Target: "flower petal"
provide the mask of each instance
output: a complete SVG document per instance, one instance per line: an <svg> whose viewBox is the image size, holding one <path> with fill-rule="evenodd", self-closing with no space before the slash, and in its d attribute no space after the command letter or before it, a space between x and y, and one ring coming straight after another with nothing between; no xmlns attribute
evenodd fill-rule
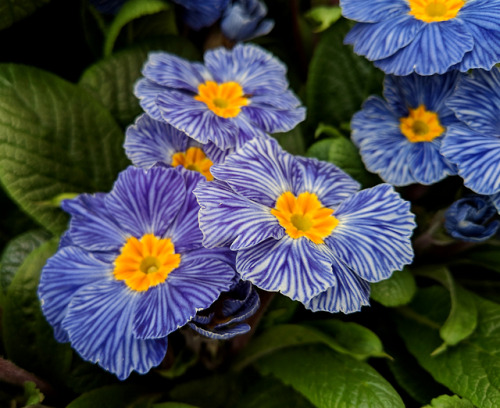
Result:
<svg viewBox="0 0 500 408"><path fill-rule="evenodd" d="M199 214L199 222L200 228L203 233L203 245L208 248L212 248L231 244L231 249L234 250L251 247L271 237L278 239L284 235L284 229L280 226L276 217L270 213L270 208L250 200L234 192L227 184L215 181L201 183L194 192L201 207Z"/></svg>
<svg viewBox="0 0 500 408"><path fill-rule="evenodd" d="M431 142L418 143L418 149L413 149L413 155L408 158L410 162L409 166L414 177L417 182L426 185L435 183L443 179L447 176L457 174L456 166L449 162L440 152L441 141L447 136L436 139Z"/></svg>
<svg viewBox="0 0 500 408"><path fill-rule="evenodd" d="M305 119L306 112L305 108L301 107L285 110L279 110L269 105L258 106L257 104L251 104L242 108L242 112L255 124L260 128L269 133L287 132L292 129Z"/></svg>
<svg viewBox="0 0 500 408"><path fill-rule="evenodd" d="M362 278L370 282L377 282L387 278L396 270L400 270L405 265L411 263L413 256L413 251L410 240L413 228L415 227L414 216L410 211L410 203L401 199L391 186L387 184L382 184L375 187L356 193L341 204L335 213L339 223L330 236L326 238L326 244L338 259L344 263Z"/></svg>
<svg viewBox="0 0 500 408"><path fill-rule="evenodd" d="M242 279L248 280L258 287L268 291L278 291L294 300L306 302L336 283L329 258L314 244L305 237L294 239L286 235L280 240L270 239L251 248L238 251L236 267Z"/></svg>
<svg viewBox="0 0 500 408"><path fill-rule="evenodd" d="M340 0L340 4L343 16L349 19L361 22L377 22L393 18L398 15L403 14L407 14L410 10L406 1L402 0Z"/></svg>
<svg viewBox="0 0 500 408"><path fill-rule="evenodd" d="M158 121L165 121L162 117L161 113L156 103L156 99L158 95L164 92L168 92L168 88L166 88L151 81L145 78L143 78L138 80L134 88L134 93L137 98L139 98L139 102L142 108L149 116Z"/></svg>
<svg viewBox="0 0 500 408"><path fill-rule="evenodd" d="M162 361L165 355L167 347L167 339L149 340L142 340L134 337L132 329L134 309L139 298L137 292L133 292L122 282L113 279L84 287L73 298L70 304L68 313L63 322L63 328L67 330L72 346L84 359L98 364L105 369L113 373L122 380L128 377L133 370L142 374L147 372Z"/></svg>

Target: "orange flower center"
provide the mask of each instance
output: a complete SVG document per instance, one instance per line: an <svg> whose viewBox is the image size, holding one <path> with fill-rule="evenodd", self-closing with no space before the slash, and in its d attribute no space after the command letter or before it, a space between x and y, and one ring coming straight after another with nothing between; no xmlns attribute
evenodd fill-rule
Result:
<svg viewBox="0 0 500 408"><path fill-rule="evenodd" d="M424 142L429 142L440 136L444 133L445 129L440 123L437 113L426 110L424 105L420 105L417 109L410 109L409 115L404 118L400 118L400 130L407 138L411 143Z"/></svg>
<svg viewBox="0 0 500 408"><path fill-rule="evenodd" d="M409 14L420 20L428 23L435 22L446 21L455 18L458 13L465 3L465 0L409 0L410 6L410 10Z"/></svg>
<svg viewBox="0 0 500 408"><path fill-rule="evenodd" d="M115 260L114 277L118 280L123 280L129 288L135 291L146 291L150 288L164 282L169 274L180 265L181 258L180 254L176 254L174 246L170 239L160 239L152 234L146 234L139 240L134 237L129 238L123 246L120 254Z"/></svg>
<svg viewBox="0 0 500 408"><path fill-rule="evenodd" d="M303 236L309 239L316 244L322 244L324 238L330 235L339 222L337 218L332 215L335 210L324 207L318 198L314 193L305 192L300 194L296 197L290 192L285 192L277 199L275 208L270 211L278 220L280 225L285 228L286 233L291 237L295 239Z"/></svg>
<svg viewBox="0 0 500 408"><path fill-rule="evenodd" d="M208 159L202 149L197 147L190 147L184 152L178 152L173 155L171 165L175 167L180 165L189 170L197 171L203 175L208 181L213 180L213 176L210 172L210 168L213 163L210 159Z"/></svg>
<svg viewBox="0 0 500 408"><path fill-rule="evenodd" d="M240 112L242 106L248 105L249 101L244 95L243 88L237 83L232 81L219 84L213 81L208 81L198 86L198 95L195 96L194 99L205 103L209 109L217 115L224 118L232 118L237 116Z"/></svg>

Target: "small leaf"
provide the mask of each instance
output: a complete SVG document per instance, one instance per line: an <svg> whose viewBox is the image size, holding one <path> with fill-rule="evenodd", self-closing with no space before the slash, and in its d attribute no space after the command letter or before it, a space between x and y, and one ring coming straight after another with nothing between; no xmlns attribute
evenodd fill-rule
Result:
<svg viewBox="0 0 500 408"><path fill-rule="evenodd" d="M27 407L39 404L40 403L44 400L44 396L36 386L35 382L30 381L26 381L24 384L24 396L26 401L25 406Z"/></svg>
<svg viewBox="0 0 500 408"><path fill-rule="evenodd" d="M6 190L19 205L38 222L55 234L60 234L66 227L68 217L62 210L43 203L52 199L59 194L70 192L89 192L106 191L110 189L119 171L127 165L122 146L123 142L123 133L106 109L82 89L51 74L36 68L12 64L1 64L0 69L0 179Z"/></svg>
<svg viewBox="0 0 500 408"><path fill-rule="evenodd" d="M122 50L104 59L89 67L82 76L78 84L87 90L108 109L123 128L131 124L142 111L138 101L133 92L134 84L141 75L141 70L150 51L166 51L184 58L195 60L199 57L198 51L189 41L181 37L165 36Z"/></svg>
<svg viewBox="0 0 500 408"><path fill-rule="evenodd" d="M330 134L338 134L333 138L324 139L313 144L307 152L307 156L317 158L320 160L329 162L334 164L343 170L363 185L363 187L368 187L377 183L376 177L367 172L359 154L358 150L350 140L342 136L338 130L328 126L321 125L321 132L327 132Z"/></svg>
<svg viewBox="0 0 500 408"><path fill-rule="evenodd" d="M104 45L104 56L110 56L117 38L123 27L132 21L141 17L158 13L162 11L170 10L170 5L162 0L128 0L122 7L109 28Z"/></svg>
<svg viewBox="0 0 500 408"><path fill-rule="evenodd" d="M0 0L0 30L6 28L10 26L16 22L32 14L39 8L48 3L51 0Z"/></svg>
<svg viewBox="0 0 500 408"><path fill-rule="evenodd" d="M392 277L386 280L371 284L371 292L370 297L376 301L387 307L395 307L404 305L410 302L415 294L417 289L414 277L408 269L404 269L401 271L397 271L393 273Z"/></svg>
<svg viewBox="0 0 500 408"><path fill-rule="evenodd" d="M370 366L347 355L334 352L324 347L303 347L283 350L269 355L259 361L257 365L260 372L264 375L272 374L285 384L291 386L302 394L318 408L366 407L375 408L404 408L404 403L391 385Z"/></svg>
<svg viewBox="0 0 500 408"><path fill-rule="evenodd" d="M323 31L327 29L338 20L341 16L341 8L337 6L320 6L312 9L305 14L306 19L307 19L317 26L313 31L317 33Z"/></svg>
<svg viewBox="0 0 500 408"><path fill-rule="evenodd" d="M5 248L0 259L0 291L6 291L16 272L28 255L35 249L50 238L50 234L43 230L34 230L25 233L11 240Z"/></svg>
<svg viewBox="0 0 500 408"><path fill-rule="evenodd" d="M436 398L432 399L431 404L422 408L475 408L473 404L469 401L461 398L456 395L451 396L447 395L443 395Z"/></svg>
<svg viewBox="0 0 500 408"><path fill-rule="evenodd" d="M300 126L296 126L296 127L289 131L289 132L273 134L273 135L278 141L282 148L288 152L295 155L303 155L305 152L305 144Z"/></svg>

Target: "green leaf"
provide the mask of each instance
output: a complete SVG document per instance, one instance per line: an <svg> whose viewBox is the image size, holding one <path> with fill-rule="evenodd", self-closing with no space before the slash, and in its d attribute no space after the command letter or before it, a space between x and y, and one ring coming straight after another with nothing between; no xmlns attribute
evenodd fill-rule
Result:
<svg viewBox="0 0 500 408"><path fill-rule="evenodd" d="M10 26L16 22L32 14L39 8L48 3L51 0L0 0L0 30L6 28Z"/></svg>
<svg viewBox="0 0 500 408"><path fill-rule="evenodd" d="M323 33L310 64L306 96L308 111L308 124L314 128L321 122L338 127L345 122L350 122L352 115L361 108L362 103L369 95L380 92L382 87L383 73L375 68L372 63L364 58L354 54L351 47L343 44L343 39L352 25L346 20L342 19Z"/></svg>
<svg viewBox="0 0 500 408"><path fill-rule="evenodd" d="M267 356L258 362L257 366L263 375L273 374L285 384L291 386L302 394L318 408L342 408L346 407L367 408L404 408L403 402L391 385L370 366L349 356L333 352L323 347L300 347L302 348L286 349Z"/></svg>
<svg viewBox="0 0 500 408"><path fill-rule="evenodd" d="M317 26L313 31L317 33L323 31L327 29L338 20L341 16L341 8L337 6L320 6L312 9L305 14L306 19L307 19Z"/></svg>
<svg viewBox="0 0 500 408"><path fill-rule="evenodd" d="M378 179L373 175L367 172L359 154L358 150L352 142L346 138L336 129L329 126L321 125L318 128L322 133L335 134L336 137L325 139L315 143L311 146L307 152L307 156L317 158L334 164L343 170L363 185L363 187L368 187L377 183Z"/></svg>
<svg viewBox="0 0 500 408"><path fill-rule="evenodd" d="M190 42L180 37L164 36L120 51L98 62L87 69L83 74L78 84L86 89L108 109L123 128L131 124L142 111L138 101L133 92L133 88L136 81L141 75L141 70L150 51L166 51L188 59L198 59L199 53Z"/></svg>
<svg viewBox="0 0 500 408"><path fill-rule="evenodd" d="M47 72L31 67L3 63L0 67L0 180L10 195L28 214L54 234L60 233L66 228L67 216L62 210L43 203L63 193L72 192L93 192L109 190L119 171L127 165L122 147L123 134L107 110L82 89Z"/></svg>
<svg viewBox="0 0 500 408"><path fill-rule="evenodd" d="M264 378L252 385L252 386L242 397L236 407L237 408L314 408L314 406L305 398L300 394L296 392L293 388L286 386L278 380L273 378Z"/></svg>
<svg viewBox="0 0 500 408"><path fill-rule="evenodd" d="M34 230L25 233L13 239L8 243L3 252L0 261L0 290L6 291L16 272L28 255L35 249L50 238L50 234L43 230Z"/></svg>
<svg viewBox="0 0 500 408"><path fill-rule="evenodd" d="M130 408L140 408L152 406L152 401L156 399L159 396L152 394L147 394L143 388L133 385L120 384L103 387L83 394L71 402L66 408L89 408L94 407L117 408L121 408L125 407Z"/></svg>
<svg viewBox="0 0 500 408"><path fill-rule="evenodd" d="M24 384L24 397L26 401L25 406L26 407L36 405L40 403L44 400L44 396L36 386L35 382L30 381L26 381Z"/></svg>
<svg viewBox="0 0 500 408"><path fill-rule="evenodd" d="M270 327L259 336L253 339L247 347L241 353L235 363L235 368L240 369L267 355L284 348L318 343L323 344L339 352L348 354L359 359L364 359L370 356L384 356L381 343L377 336L368 329L354 323L346 323L334 320L311 323L307 326L288 324Z"/></svg>
<svg viewBox="0 0 500 408"><path fill-rule="evenodd" d="M387 307L395 307L404 305L410 302L415 294L417 289L414 277L409 270L405 268L401 271L395 271L392 277L386 280L371 284L371 292L370 297L376 301Z"/></svg>
<svg viewBox="0 0 500 408"><path fill-rule="evenodd" d="M449 295L443 288L437 286L419 290L409 308L401 309L404 314L398 320L398 329L409 350L417 359L422 367L432 374L435 380L443 384L455 393L470 400L474 405L483 408L494 408L500 406L500 356L497 352L500 348L500 305L483 299L476 295L471 294L478 311L478 323L476 329L472 335L455 346L449 347L437 356L430 355L442 342L439 331L442 324L446 318L450 307Z"/></svg>
<svg viewBox="0 0 500 408"><path fill-rule="evenodd" d="M40 273L48 258L57 250L58 240L50 240L35 250L27 257L18 270L7 291L2 318L3 339L7 357L19 366L44 378L47 376L62 381L70 366L72 353L69 346L59 343L54 339L52 327L46 321L41 311L37 293L37 289Z"/></svg>
<svg viewBox="0 0 500 408"><path fill-rule="evenodd" d="M303 155L305 152L305 142L303 138L301 128L300 126L296 126L296 127L288 132L282 133L272 134L278 141L282 148L288 152L295 155Z"/></svg>
<svg viewBox="0 0 500 408"><path fill-rule="evenodd" d="M164 403L155 404L151 407L154 408L198 408L192 405L176 402L166 402Z"/></svg>
<svg viewBox="0 0 500 408"><path fill-rule="evenodd" d="M457 259L456 262L461 263L470 263L481 266L488 269L493 271L500 272L500 248L495 245L487 245L489 244L476 247L468 251L464 254L463 258Z"/></svg>
<svg viewBox="0 0 500 408"><path fill-rule="evenodd" d="M141 17L158 13L162 11L170 10L170 5L162 0L128 0L122 7L109 28L104 45L104 56L110 56L117 38L122 28L132 21Z"/></svg>
<svg viewBox="0 0 500 408"><path fill-rule="evenodd" d="M455 395L451 396L447 395L442 395L442 396L432 399L431 404L422 408L474 408L474 406L471 402L461 398Z"/></svg>

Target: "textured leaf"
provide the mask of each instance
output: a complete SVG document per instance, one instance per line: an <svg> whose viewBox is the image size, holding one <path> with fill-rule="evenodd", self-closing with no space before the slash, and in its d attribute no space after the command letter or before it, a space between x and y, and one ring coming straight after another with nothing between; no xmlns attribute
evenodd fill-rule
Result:
<svg viewBox="0 0 500 408"><path fill-rule="evenodd" d="M43 230L34 230L25 233L11 240L5 248L0 259L0 290L5 291L9 285L17 270L21 265L25 259L32 251L40 246L44 242L50 238L50 234Z"/></svg>
<svg viewBox="0 0 500 408"><path fill-rule="evenodd" d="M442 287L432 287L419 291L404 316L398 319L398 328L409 350L417 359L423 368L430 372L435 379L446 386L455 393L469 400L479 408L492 408L500 406L500 357L498 353L500 346L500 305L472 295L478 311L478 326L472 335L455 346L449 347L438 355L431 356L432 352L441 344L439 329L446 318L450 307L449 295Z"/></svg>
<svg viewBox="0 0 500 408"><path fill-rule="evenodd" d="M118 173L126 164L122 146L124 136L108 111L85 91L49 73L35 68L11 64L0 65L0 180L14 200L37 221L56 235L66 228L67 216L61 210L45 203L60 194L71 192L93 192L109 190Z"/></svg>
<svg viewBox="0 0 500 408"><path fill-rule="evenodd" d="M194 406L182 403L174 402L167 402L163 403L155 404L151 407L154 408L198 408Z"/></svg>
<svg viewBox="0 0 500 408"><path fill-rule="evenodd" d="M7 291L2 318L3 339L6 353L8 358L21 367L42 377L47 376L61 380L69 368L72 353L68 345L64 345L56 342L53 336L53 331L42 314L37 294L37 288L41 270L47 260L57 249L58 240L51 240L36 249L27 257L18 270Z"/></svg>
<svg viewBox="0 0 500 408"><path fill-rule="evenodd" d="M339 127L342 123L350 122L352 115L361 108L362 102L371 94L380 92L382 85L383 73L375 68L372 63L361 57L354 54L351 47L343 44L343 40L351 25L347 20L342 19L322 34L321 38L310 64L309 71L306 97L308 112L308 121L314 128L321 122Z"/></svg>
<svg viewBox="0 0 500 408"><path fill-rule="evenodd" d="M336 351L347 354L359 359L363 359L372 356L383 356L382 344L376 335L368 329L354 323L346 323L336 320L315 322L309 326L287 324L271 327L253 340L239 356L235 364L238 369L258 360L264 356L288 347L319 343L327 346Z"/></svg>
<svg viewBox="0 0 500 408"><path fill-rule="evenodd" d="M267 356L258 362L257 367L264 375L271 374L280 379L285 384L291 386L302 394L318 408L345 408L349 407L364 408L404 408L403 402L392 386L369 365L346 355L334 352L324 347L299 347L301 348L286 349Z"/></svg>
<svg viewBox="0 0 500 408"><path fill-rule="evenodd" d="M306 13L305 17L316 25L314 32L320 32L325 30L337 21L341 16L341 11L340 7L336 6L320 6L312 9Z"/></svg>
<svg viewBox="0 0 500 408"><path fill-rule="evenodd" d="M10 26L16 22L34 13L37 9L41 7L51 0L0 0L0 30L6 28Z"/></svg>
<svg viewBox="0 0 500 408"><path fill-rule="evenodd" d="M161 0L130 0L125 3L116 16L108 30L104 46L104 55L107 56L111 55L114 45L119 34L123 27L132 21L141 17L165 11L170 9L170 5L168 3Z"/></svg>
<svg viewBox="0 0 500 408"><path fill-rule="evenodd" d="M66 408L89 408L93 407L112 408L121 408L125 407L130 408L140 408L152 406L151 401L156 396L146 395L144 389L137 386L125 385L112 385L90 391L81 395L70 403Z"/></svg>
<svg viewBox="0 0 500 408"><path fill-rule="evenodd" d="M387 307L394 307L404 305L410 302L416 292L417 289L414 277L408 269L404 269L401 271L396 271L390 279L371 284L371 292L370 297L376 301Z"/></svg>
<svg viewBox="0 0 500 408"><path fill-rule="evenodd" d="M431 401L431 404L422 408L474 408L474 405L470 402L455 395L451 396L447 395L442 395L441 397L435 398Z"/></svg>
<svg viewBox="0 0 500 408"><path fill-rule="evenodd" d="M94 64L85 71L80 80L79 85L91 92L93 96L106 106L122 127L129 126L142 111L138 101L133 92L133 88L136 81L141 75L141 70L147 58L148 52L161 50L169 52L185 58L194 60L199 57L198 52L190 42L180 37L167 36L153 40L150 40L139 45L122 50Z"/></svg>

